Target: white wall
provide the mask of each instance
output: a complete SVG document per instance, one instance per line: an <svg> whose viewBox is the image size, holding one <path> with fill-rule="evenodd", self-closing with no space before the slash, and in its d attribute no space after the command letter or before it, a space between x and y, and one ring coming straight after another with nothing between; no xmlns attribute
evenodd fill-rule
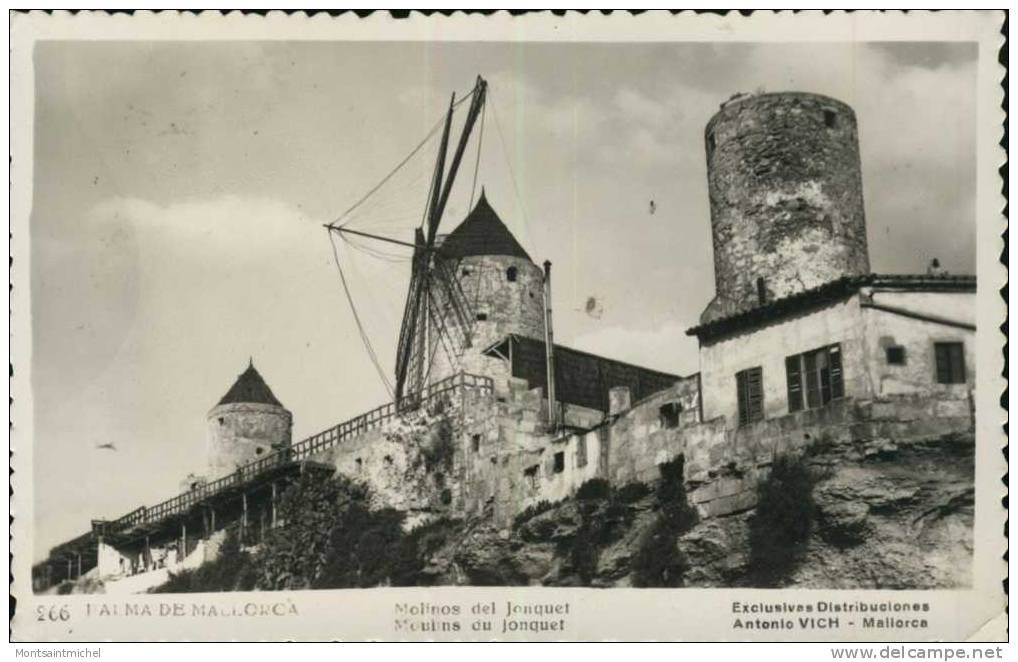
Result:
<svg viewBox="0 0 1018 662"><path fill-rule="evenodd" d="M935 322L911 318L904 315L876 308L863 307L862 314L866 336L866 362L870 388L875 396L931 393L949 397L963 397L975 384L975 331ZM975 324L975 293L875 291L871 293L873 303L972 325ZM963 342L965 351L966 383L947 385L937 383L934 346L934 342ZM889 365L886 359L886 347L896 344L905 348L905 365Z"/></svg>
<svg viewBox="0 0 1018 662"><path fill-rule="evenodd" d="M600 439L597 429L588 432L568 436L549 443L541 457L541 466L538 472L540 479L540 496L537 500L557 501L572 495L584 482L598 476L600 450ZM558 473L554 472L554 458L557 453L563 453L564 464L563 471ZM586 458L585 463L581 463L581 456Z"/></svg>
<svg viewBox="0 0 1018 662"><path fill-rule="evenodd" d="M868 397L870 380L865 375L863 320L857 294L844 300L773 322L763 324L706 344L701 343L700 360L704 421L723 416L729 429L738 427L738 409L736 383L736 372L757 366L762 367L764 391L763 404L765 419L788 414L785 357L836 343L841 345L845 393L846 397Z"/></svg>
<svg viewBox="0 0 1018 662"><path fill-rule="evenodd" d="M128 557L122 555L112 546L100 542L99 549L99 578L103 583L103 591L107 594L123 595L143 593L166 582L169 578L170 573L196 569L205 562L215 557L206 551L205 541L199 541L194 550L180 563L175 562L175 555L170 555L167 566L153 570L132 575L122 575L118 566L111 568L111 564L116 564L116 559Z"/></svg>

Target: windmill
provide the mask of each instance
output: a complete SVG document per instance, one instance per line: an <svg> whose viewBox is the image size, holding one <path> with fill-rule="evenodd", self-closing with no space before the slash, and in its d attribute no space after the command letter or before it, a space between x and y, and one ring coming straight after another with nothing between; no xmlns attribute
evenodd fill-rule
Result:
<svg viewBox="0 0 1018 662"><path fill-rule="evenodd" d="M413 248L411 273L398 340L395 367L394 399L398 407L412 407L427 382L430 371L440 351L445 353L450 363L456 364L465 349L471 346L471 332L474 313L457 277L457 261L450 256L443 255L438 237L438 229L473 129L484 107L487 83L479 76L470 95L470 105L458 140L447 170L446 164L453 113L458 104L453 93L444 125L421 227L415 228L413 243L396 240L343 227L334 223L326 226L331 232L352 234Z"/></svg>

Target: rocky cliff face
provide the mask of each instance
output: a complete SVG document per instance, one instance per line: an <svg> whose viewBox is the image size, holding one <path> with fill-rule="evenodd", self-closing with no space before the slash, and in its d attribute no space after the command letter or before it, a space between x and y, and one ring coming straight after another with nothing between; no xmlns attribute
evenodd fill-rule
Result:
<svg viewBox="0 0 1018 662"><path fill-rule="evenodd" d="M863 461L836 466L830 477L819 484L814 492L818 510L818 531L810 542L805 559L788 582L802 587L865 588L949 588L970 586L973 545L974 489L973 437L951 436L902 448L887 443L879 453Z"/></svg>
<svg viewBox="0 0 1018 662"><path fill-rule="evenodd" d="M414 514L389 507L377 509L364 487L340 477L305 478L284 496L284 525L254 551L235 550L195 571L171 578L164 591L189 591L435 585L645 587L730 587L791 586L807 588L959 588L971 585L973 506L973 437L953 435L903 446L887 441L815 445L800 455L775 459L759 489L757 507L722 517L701 518L686 497L681 459L659 465L660 479L647 484L610 485L600 478L586 482L574 496L556 503L542 502L518 514L509 530L495 527L491 511L463 519L435 518L408 531L406 519Z"/></svg>
<svg viewBox="0 0 1018 662"><path fill-rule="evenodd" d="M773 584L812 588L955 588L971 584L973 505L973 438L955 435L899 448L887 441L868 449L818 449L806 461L817 478L812 492L815 506L811 533L797 553L797 561ZM523 514L510 532L499 532L481 518L455 525L442 544L425 559L422 583L479 585L620 586L646 585L646 558L672 554L668 547L653 547L666 506L652 486L630 486L591 498L565 500L534 514ZM700 521L667 542L674 546L676 571L681 570L679 581L666 584L702 587L741 587L759 585L759 568L753 568L750 538L752 511Z"/></svg>

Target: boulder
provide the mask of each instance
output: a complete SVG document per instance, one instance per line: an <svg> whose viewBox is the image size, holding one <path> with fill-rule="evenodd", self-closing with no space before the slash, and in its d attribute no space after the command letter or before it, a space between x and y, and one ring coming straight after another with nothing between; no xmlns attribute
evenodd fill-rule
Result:
<svg viewBox="0 0 1018 662"><path fill-rule="evenodd" d="M737 584L740 577L746 573L748 561L748 513L738 516L715 518L704 520L680 537L678 543L679 549L685 556L689 565L685 578L686 586L729 586Z"/></svg>

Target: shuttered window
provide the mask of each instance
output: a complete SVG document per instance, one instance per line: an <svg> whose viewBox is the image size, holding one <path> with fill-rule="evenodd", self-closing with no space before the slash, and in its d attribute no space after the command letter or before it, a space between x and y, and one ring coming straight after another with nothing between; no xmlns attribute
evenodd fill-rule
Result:
<svg viewBox="0 0 1018 662"><path fill-rule="evenodd" d="M817 372L817 356L815 352L810 352L803 355L804 370L806 378L806 382L807 404L808 408L815 408L821 406L820 387L820 383L819 376Z"/></svg>
<svg viewBox="0 0 1018 662"><path fill-rule="evenodd" d="M844 397L844 386L841 354L839 345L835 345L827 348L830 369L831 391L832 400Z"/></svg>
<svg viewBox="0 0 1018 662"><path fill-rule="evenodd" d="M966 374L964 358L964 347L962 342L939 342L934 344L936 368L937 383L948 384L966 383Z"/></svg>
<svg viewBox="0 0 1018 662"><path fill-rule="evenodd" d="M763 420L762 367L756 367L736 373L739 425L747 425L753 422Z"/></svg>
<svg viewBox="0 0 1018 662"><path fill-rule="evenodd" d="M787 386L789 409L790 412L798 411L803 409L803 393L801 355L791 356L786 358L786 364Z"/></svg>
<svg viewBox="0 0 1018 662"><path fill-rule="evenodd" d="M793 412L808 408L822 407L832 400L844 397L844 384L840 345L832 345L808 352L787 357L785 361L789 411Z"/></svg>

